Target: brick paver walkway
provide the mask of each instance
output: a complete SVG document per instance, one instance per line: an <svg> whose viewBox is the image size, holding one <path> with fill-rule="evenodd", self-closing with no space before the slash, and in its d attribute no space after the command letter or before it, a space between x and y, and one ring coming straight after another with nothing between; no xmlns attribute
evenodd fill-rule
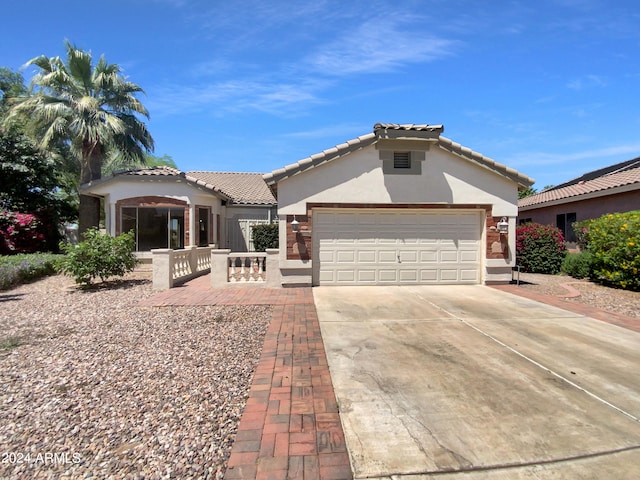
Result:
<svg viewBox="0 0 640 480"><path fill-rule="evenodd" d="M209 285L209 276L203 276L176 288L161 292L141 302L141 306L263 304L274 305L271 322L266 334L263 349L229 459L225 479L231 480L240 479L352 479L351 469L322 339L311 288L290 288L274 289L252 286L234 286L214 290Z"/></svg>
<svg viewBox="0 0 640 480"><path fill-rule="evenodd" d="M193 305L274 305L272 317L265 339L262 352L228 463L225 479L352 479L349 461L311 288L288 288L273 289L252 285L237 285L216 289L210 288L210 277L206 275L195 279L182 286L158 293L139 303L142 306ZM495 288L640 332L640 319L615 314L552 296L536 294L514 285L496 285Z"/></svg>

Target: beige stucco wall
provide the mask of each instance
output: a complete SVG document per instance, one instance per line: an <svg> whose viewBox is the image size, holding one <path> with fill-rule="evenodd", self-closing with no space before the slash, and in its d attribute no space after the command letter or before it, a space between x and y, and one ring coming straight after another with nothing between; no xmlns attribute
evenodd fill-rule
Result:
<svg viewBox="0 0 640 480"><path fill-rule="evenodd" d="M481 274L483 282L508 281L516 258L512 247L515 243L515 219L517 215L517 184L495 172L433 145L429 146L422 164L420 175L394 174L383 174L380 152L375 144L335 160L283 180L278 183L278 214L280 218L280 245L286 245L286 215L307 215L307 203L321 203L412 204L491 205L493 217L507 217L509 224L508 242L510 246L509 259L485 259L483 250L483 270ZM286 258L286 248L280 248L281 255L280 264L285 282L290 275L293 283L300 284L310 280L312 261L291 260Z"/></svg>
<svg viewBox="0 0 640 480"><path fill-rule="evenodd" d="M156 180L152 181L125 178L115 179L90 186L89 190L92 194L102 196L105 204L105 228L112 235L116 235L116 205L118 201L129 198L138 197L159 196L183 201L187 203L190 209L189 222L189 239L197 239L195 222L197 217L195 213L195 206L211 207L212 215L220 214L223 219L225 212L220 199L207 190L198 188L186 182L172 180Z"/></svg>
<svg viewBox="0 0 640 480"><path fill-rule="evenodd" d="M278 185L278 213L280 217L289 214L305 215L307 203L342 202L375 203L435 203L458 204L490 204L494 206L493 216L515 217L517 213L517 187L515 183L487 169L434 146L426 153L421 175L383 175L379 152L373 145L364 149L281 181Z"/></svg>

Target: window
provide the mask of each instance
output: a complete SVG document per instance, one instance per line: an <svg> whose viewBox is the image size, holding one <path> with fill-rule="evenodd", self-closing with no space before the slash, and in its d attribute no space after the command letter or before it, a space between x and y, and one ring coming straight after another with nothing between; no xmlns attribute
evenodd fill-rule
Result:
<svg viewBox="0 0 640 480"><path fill-rule="evenodd" d="M148 207L123 207L121 211L121 232L127 232L133 230L135 234L136 251L147 251L157 248L168 248L177 249L184 248L184 208Z"/></svg>
<svg viewBox="0 0 640 480"><path fill-rule="evenodd" d="M577 241L575 233L573 229L573 223L576 222L576 212L568 213L558 214L556 217L556 225L562 232L566 242L575 242Z"/></svg>
<svg viewBox="0 0 640 480"><path fill-rule="evenodd" d="M411 157L410 152L394 152L394 158L393 156L394 164L394 169L411 169Z"/></svg>

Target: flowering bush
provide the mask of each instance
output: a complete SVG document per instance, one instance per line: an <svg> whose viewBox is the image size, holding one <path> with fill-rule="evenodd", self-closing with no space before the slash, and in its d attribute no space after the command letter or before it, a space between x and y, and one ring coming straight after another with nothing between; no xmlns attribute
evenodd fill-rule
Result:
<svg viewBox="0 0 640 480"><path fill-rule="evenodd" d="M630 290L640 290L640 211L608 214L596 219L576 223L576 230L580 231L585 245L592 258L591 275L594 280Z"/></svg>
<svg viewBox="0 0 640 480"><path fill-rule="evenodd" d="M555 274L560 272L563 261L566 255L566 246L564 238L561 231L557 228L549 225L544 225L533 223L518 226L516 230L516 248L517 262L521 267L524 272L550 274Z"/></svg>
<svg viewBox="0 0 640 480"><path fill-rule="evenodd" d="M45 237L41 230L42 225L35 215L16 212L2 211L0 214L0 254L34 253L43 248Z"/></svg>

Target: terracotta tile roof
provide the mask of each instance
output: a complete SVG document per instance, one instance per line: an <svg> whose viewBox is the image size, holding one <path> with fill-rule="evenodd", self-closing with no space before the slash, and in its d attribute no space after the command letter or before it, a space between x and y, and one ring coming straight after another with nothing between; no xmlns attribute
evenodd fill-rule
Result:
<svg viewBox="0 0 640 480"><path fill-rule="evenodd" d="M601 193L606 194L611 190L625 187L640 190L640 156L639 158L587 173L577 178L520 200L517 205L521 209L537 208L547 203L564 201L573 201L584 195Z"/></svg>
<svg viewBox="0 0 640 480"><path fill-rule="evenodd" d="M190 171L187 176L206 183L212 185L230 197L234 204L253 205L276 205L277 201L262 177L262 173L224 172Z"/></svg>
<svg viewBox="0 0 640 480"><path fill-rule="evenodd" d="M235 204L250 205L273 205L277 203L271 191L264 181L261 173L223 172L191 171L186 173L166 166L135 169L118 172L113 176L137 176L180 177L195 184L202 186L217 193L230 200Z"/></svg>
<svg viewBox="0 0 640 480"><path fill-rule="evenodd" d="M533 179L510 168L440 135L445 128L441 125L415 124L398 124L376 123L374 127L374 132L346 142L336 146L264 175L264 179L268 184L273 186L279 181L338 158L363 148L374 143L382 138L418 138L430 140L437 142L438 146L454 154L478 164L510 179L527 188L534 183Z"/></svg>

